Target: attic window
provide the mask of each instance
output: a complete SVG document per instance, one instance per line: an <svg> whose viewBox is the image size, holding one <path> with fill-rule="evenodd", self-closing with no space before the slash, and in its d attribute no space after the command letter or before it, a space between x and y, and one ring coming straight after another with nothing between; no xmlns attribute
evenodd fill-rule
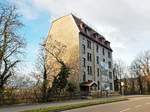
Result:
<svg viewBox="0 0 150 112"><path fill-rule="evenodd" d="M84 31L86 33L88 33L88 30L85 26Z"/></svg>
<svg viewBox="0 0 150 112"><path fill-rule="evenodd" d="M105 45L107 46L107 41L105 41Z"/></svg>
<svg viewBox="0 0 150 112"><path fill-rule="evenodd" d="M97 39L101 42L102 42L102 39L100 38Z"/></svg>
<svg viewBox="0 0 150 112"><path fill-rule="evenodd" d="M84 27L83 23L80 23L80 27L83 31Z"/></svg>
<svg viewBox="0 0 150 112"><path fill-rule="evenodd" d="M95 33L92 35L96 38L99 36L97 35L99 34Z"/></svg>

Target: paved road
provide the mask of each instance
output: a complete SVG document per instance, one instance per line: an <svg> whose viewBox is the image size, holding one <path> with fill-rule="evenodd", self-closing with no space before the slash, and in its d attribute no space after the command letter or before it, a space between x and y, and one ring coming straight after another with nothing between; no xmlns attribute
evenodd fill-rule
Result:
<svg viewBox="0 0 150 112"><path fill-rule="evenodd" d="M66 111L63 112L150 112L150 97L136 97L134 98L130 98L130 100L128 101L119 102L107 104L92 106L82 108L74 109Z"/></svg>
<svg viewBox="0 0 150 112"><path fill-rule="evenodd" d="M90 101L91 100L84 100L78 99L80 100L72 100L60 102L45 103L41 104L27 104L29 105L25 104L16 105L6 106L0 107L0 112L18 112L26 110L36 109L49 107L52 106L57 106L55 105L59 106L71 104L75 104L82 103ZM99 100L99 99L95 99L91 101L98 100ZM104 99L106 98L99 98L103 100Z"/></svg>
<svg viewBox="0 0 150 112"><path fill-rule="evenodd" d="M86 107L86 108L75 109L67 111L65 112L127 112L125 111L130 112L135 112L132 110L138 110L140 111L134 111L137 112L150 112L150 108L149 107L149 111L143 111L139 110L139 109L148 108L150 105L150 95L149 97L139 96L135 96L133 97L129 97L130 100L128 101L119 102L108 104L99 105L95 106ZM20 104L22 105L18 105L6 106L0 107L0 112L19 112L25 110L36 109L43 108L51 106L71 104L77 104L78 102L82 103L80 102L87 102L87 100L71 100L73 101L59 102L54 103L36 104L24 105Z"/></svg>

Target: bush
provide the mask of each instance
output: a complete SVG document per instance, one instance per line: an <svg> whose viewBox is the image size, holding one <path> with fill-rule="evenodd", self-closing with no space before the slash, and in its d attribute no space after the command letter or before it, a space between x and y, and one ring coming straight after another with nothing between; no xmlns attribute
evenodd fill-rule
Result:
<svg viewBox="0 0 150 112"><path fill-rule="evenodd" d="M77 88L74 82L68 82L66 89L68 93L69 92L71 95L76 92Z"/></svg>

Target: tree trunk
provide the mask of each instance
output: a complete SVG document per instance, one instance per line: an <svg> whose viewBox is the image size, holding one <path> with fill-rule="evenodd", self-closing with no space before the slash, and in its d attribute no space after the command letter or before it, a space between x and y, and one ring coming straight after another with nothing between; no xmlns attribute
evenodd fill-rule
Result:
<svg viewBox="0 0 150 112"><path fill-rule="evenodd" d="M131 90L131 94L135 94L135 85L134 81L132 81Z"/></svg>
<svg viewBox="0 0 150 112"><path fill-rule="evenodd" d="M119 93L122 94L122 91L121 80L119 82Z"/></svg>
<svg viewBox="0 0 150 112"><path fill-rule="evenodd" d="M147 91L150 95L150 82L148 80L147 83Z"/></svg>
<svg viewBox="0 0 150 112"><path fill-rule="evenodd" d="M115 81L114 79L114 87L115 91L119 91L119 82L117 78Z"/></svg>
<svg viewBox="0 0 150 112"><path fill-rule="evenodd" d="M139 75L138 79L139 87L139 93L142 94L144 93L143 89L142 80L141 82L141 77Z"/></svg>
<svg viewBox="0 0 150 112"><path fill-rule="evenodd" d="M44 77L43 75L43 81L42 94L42 98L43 102L46 102L47 100L47 96L48 98L47 93L47 73L46 68L44 63L44 75L43 73Z"/></svg>
<svg viewBox="0 0 150 112"><path fill-rule="evenodd" d="M3 85L0 85L0 105L4 103L4 89Z"/></svg>

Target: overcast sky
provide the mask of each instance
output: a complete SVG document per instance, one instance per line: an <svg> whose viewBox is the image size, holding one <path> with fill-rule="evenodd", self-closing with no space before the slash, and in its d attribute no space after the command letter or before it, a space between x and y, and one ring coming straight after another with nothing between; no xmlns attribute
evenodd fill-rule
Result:
<svg viewBox="0 0 150 112"><path fill-rule="evenodd" d="M51 21L59 17L70 13L74 14L90 25L95 29L101 34L105 36L106 39L110 41L113 49L113 57L121 59L129 66L130 63L139 52L144 51L150 49L150 5L149 7L150 1L148 0L7 0L17 5L19 9L23 16L23 21L27 27L23 31L27 37L28 45L27 49L29 50L28 52L27 61L32 64L38 49L38 44L41 40L42 37L46 36L51 25Z"/></svg>

